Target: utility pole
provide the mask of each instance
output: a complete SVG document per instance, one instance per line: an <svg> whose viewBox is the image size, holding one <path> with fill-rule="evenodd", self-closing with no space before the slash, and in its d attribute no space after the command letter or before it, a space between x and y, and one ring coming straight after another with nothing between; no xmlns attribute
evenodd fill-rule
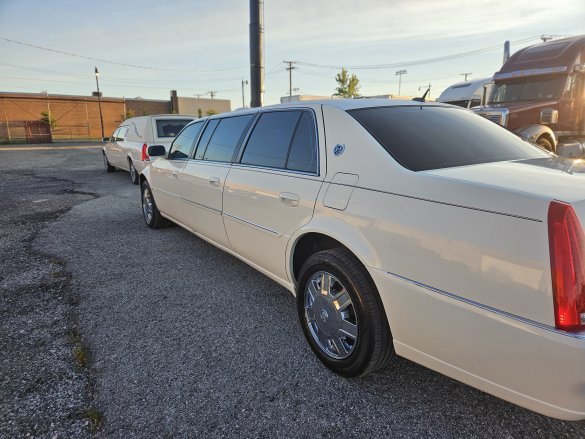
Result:
<svg viewBox="0 0 585 439"><path fill-rule="evenodd" d="M251 98L250 107L260 107L262 104L264 89L264 16L263 12L264 0L250 0L250 18L249 31L250 53L250 78Z"/></svg>
<svg viewBox="0 0 585 439"><path fill-rule="evenodd" d="M217 93L217 91L209 91L205 93L208 94L209 94L211 99L213 99Z"/></svg>
<svg viewBox="0 0 585 439"><path fill-rule="evenodd" d="M98 79L99 75L99 72L97 67L95 67L95 72L97 91L98 102L100 117L102 140L104 137L104 128L102 111L101 102L101 94L99 88L99 83Z"/></svg>
<svg viewBox="0 0 585 439"><path fill-rule="evenodd" d="M289 97L293 96L292 95L292 70L297 68L298 67L293 67L293 64L297 63L294 61L283 61L283 63L288 64L288 67L285 69L289 71Z"/></svg>
<svg viewBox="0 0 585 439"><path fill-rule="evenodd" d="M245 102L245 98L244 89L245 85L248 85L248 80L245 80L243 78L241 83L242 85L242 107L244 108L246 107Z"/></svg>
<svg viewBox="0 0 585 439"><path fill-rule="evenodd" d="M469 72L465 73L462 73L459 75L464 76L464 81L467 82L467 78L469 74L470 76L472 73L473 72Z"/></svg>
<svg viewBox="0 0 585 439"><path fill-rule="evenodd" d="M399 76L399 89L398 94L400 97L401 93L401 79L402 75L406 74L407 72L407 70L398 70L400 71L396 71L396 76Z"/></svg>

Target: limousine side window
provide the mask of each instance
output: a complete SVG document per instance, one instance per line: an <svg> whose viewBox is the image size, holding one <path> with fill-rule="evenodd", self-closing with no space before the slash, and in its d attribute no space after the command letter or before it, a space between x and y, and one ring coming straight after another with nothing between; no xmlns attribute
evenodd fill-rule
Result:
<svg viewBox="0 0 585 439"><path fill-rule="evenodd" d="M219 119L210 120L202 134L200 138L195 156L195 159L203 159L204 154L210 139L213 134L219 123Z"/></svg>
<svg viewBox="0 0 585 439"><path fill-rule="evenodd" d="M203 122L199 122L188 126L180 132L173 142L168 157L169 160L184 159L188 159L192 147L203 125Z"/></svg>
<svg viewBox="0 0 585 439"><path fill-rule="evenodd" d="M276 168L284 168L291 140L301 112L299 111L279 111L263 113L258 121L251 134L240 163Z"/></svg>
<svg viewBox="0 0 585 439"><path fill-rule="evenodd" d="M318 173L318 162L315 125L312 114L308 111L304 111L298 124L290 149L286 166L287 169L312 173Z"/></svg>
<svg viewBox="0 0 585 439"><path fill-rule="evenodd" d="M204 153L203 160L217 161L222 162L230 162L237 146L253 116L252 114L225 118L220 120L219 124L215 130Z"/></svg>
<svg viewBox="0 0 585 439"><path fill-rule="evenodd" d="M299 171L304 172L317 173L317 163L316 134L312 114L307 111L294 110L296 111L287 111L267 112L262 114L249 139L240 163L246 164Z"/></svg>

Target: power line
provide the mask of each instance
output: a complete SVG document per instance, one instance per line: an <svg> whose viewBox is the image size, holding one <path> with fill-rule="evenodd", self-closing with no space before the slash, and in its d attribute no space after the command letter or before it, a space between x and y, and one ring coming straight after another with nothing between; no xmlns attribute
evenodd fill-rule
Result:
<svg viewBox="0 0 585 439"><path fill-rule="evenodd" d="M501 49L503 45L499 44L496 45L464 52L438 57L417 60L386 64L368 65L340 66L342 65L327 65L311 63L301 61L297 61L297 64L312 67L339 70L344 67L348 69L357 70L361 69L365 70L372 69L383 69L403 67L441 62L464 57L485 53L496 50ZM521 44L541 39L540 37L536 36L513 42L513 44Z"/></svg>
<svg viewBox="0 0 585 439"><path fill-rule="evenodd" d="M60 54L105 63L140 69L161 71L184 72L198 73L213 72L236 70L242 70L242 67L238 67L221 69L202 69L198 70L190 69L178 69L146 66L131 64L108 60L100 58L83 55L78 54L57 49L54 49L38 45L28 43L3 37L0 37L0 40L19 45L29 47Z"/></svg>

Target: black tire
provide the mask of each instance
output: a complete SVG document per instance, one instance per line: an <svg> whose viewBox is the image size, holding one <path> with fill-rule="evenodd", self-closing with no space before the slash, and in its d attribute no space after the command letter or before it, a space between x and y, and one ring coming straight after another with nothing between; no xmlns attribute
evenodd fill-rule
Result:
<svg viewBox="0 0 585 439"><path fill-rule="evenodd" d="M141 193L142 207L143 217L147 226L153 229L158 229L166 227L170 225L170 222L165 218L161 216L160 212L157 207L153 197L151 188L146 180L144 180L141 186ZM147 205L150 201L151 205Z"/></svg>
<svg viewBox="0 0 585 439"><path fill-rule="evenodd" d="M133 164L132 160L129 159L129 167L130 177L133 184L138 185L139 183L139 176L137 171Z"/></svg>
<svg viewBox="0 0 585 439"><path fill-rule="evenodd" d="M382 303L374 283L366 269L352 253L342 247L318 252L310 256L302 266L297 287L297 307L299 319L306 338L313 351L324 364L335 373L347 377L356 377L385 367L395 355L390 330ZM347 358L335 358L324 350L311 332L308 314L305 308L305 299L308 293L308 282L321 272L329 273L335 277L348 293L351 299L351 312L356 314L357 338L353 344L349 345L352 350ZM314 323L319 317L314 315L317 310L311 309ZM321 318L327 319L329 315L325 312ZM313 323L313 332L315 327Z"/></svg>
<svg viewBox="0 0 585 439"><path fill-rule="evenodd" d="M554 153L555 152L554 149L552 142L546 137L543 136L539 138L536 143L546 150Z"/></svg>
<svg viewBox="0 0 585 439"><path fill-rule="evenodd" d="M109 173L112 172L113 172L117 169L115 167L110 164L104 151L103 154L103 159L105 171Z"/></svg>

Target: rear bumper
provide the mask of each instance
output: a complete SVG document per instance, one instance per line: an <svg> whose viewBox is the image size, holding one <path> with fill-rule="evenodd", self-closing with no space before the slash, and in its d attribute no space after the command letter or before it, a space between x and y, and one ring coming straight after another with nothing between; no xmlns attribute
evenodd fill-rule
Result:
<svg viewBox="0 0 585 439"><path fill-rule="evenodd" d="M394 340L395 349L398 354L446 375L496 396L545 415L566 420L585 420L585 334L567 334L550 327L488 308L453 295L377 269L368 268L377 286L384 305Z"/></svg>

